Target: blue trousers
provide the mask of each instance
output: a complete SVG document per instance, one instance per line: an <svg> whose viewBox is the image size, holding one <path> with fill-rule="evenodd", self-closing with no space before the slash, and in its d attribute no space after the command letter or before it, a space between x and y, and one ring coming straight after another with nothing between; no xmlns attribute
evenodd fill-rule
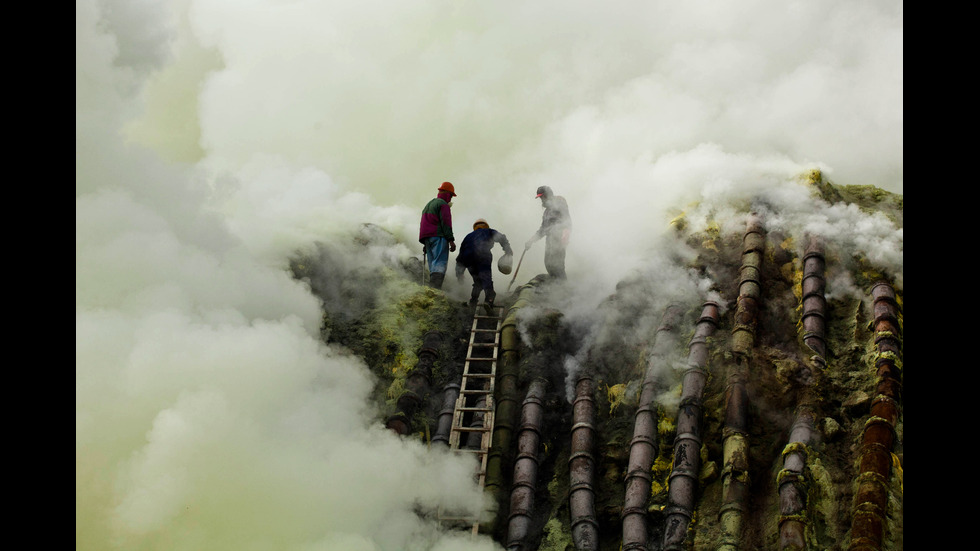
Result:
<svg viewBox="0 0 980 551"><path fill-rule="evenodd" d="M430 273L440 273L445 274L447 270L449 254L448 239L441 237L430 237L425 239L426 259Z"/></svg>

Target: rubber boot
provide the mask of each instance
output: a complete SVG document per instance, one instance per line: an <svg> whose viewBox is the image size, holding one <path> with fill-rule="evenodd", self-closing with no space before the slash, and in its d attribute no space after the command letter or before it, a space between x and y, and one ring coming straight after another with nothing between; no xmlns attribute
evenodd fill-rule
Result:
<svg viewBox="0 0 980 551"><path fill-rule="evenodd" d="M436 289L441 289L445 277L445 273L434 272L430 273L429 286Z"/></svg>

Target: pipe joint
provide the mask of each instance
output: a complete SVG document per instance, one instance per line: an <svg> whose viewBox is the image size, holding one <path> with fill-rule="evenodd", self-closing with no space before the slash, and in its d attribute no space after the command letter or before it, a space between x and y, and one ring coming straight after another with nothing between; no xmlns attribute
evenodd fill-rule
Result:
<svg viewBox="0 0 980 551"><path fill-rule="evenodd" d="M621 518L625 518L631 515L641 515L645 516L647 513L647 507L630 506L632 507L624 507L621 513Z"/></svg>
<svg viewBox="0 0 980 551"><path fill-rule="evenodd" d="M865 426L864 430L866 431L873 427L878 426L883 426L887 428L891 433L893 437L897 438L897 434L894 426L889 420L881 417L876 416L872 416L865 422Z"/></svg>
<svg viewBox="0 0 980 551"><path fill-rule="evenodd" d="M686 478L696 482L698 481L698 473L694 469L681 467L675 467L668 477L668 481L672 481L676 477Z"/></svg>
<svg viewBox="0 0 980 551"><path fill-rule="evenodd" d="M522 488L526 488L532 492L532 493L536 490L535 485L528 481L522 480L514 480L512 484L512 488L515 489Z"/></svg>
<svg viewBox="0 0 980 551"><path fill-rule="evenodd" d="M782 452L782 456L784 457L790 454L796 453L801 454L804 458L804 460L808 459L810 451L808 447L805 443L801 442L789 442L784 448Z"/></svg>
<svg viewBox="0 0 980 551"><path fill-rule="evenodd" d="M630 447L640 443L647 444L654 448L658 445L655 439L643 434L638 434L633 437L630 443Z"/></svg>
<svg viewBox="0 0 980 551"><path fill-rule="evenodd" d="M570 484L569 489L569 493L570 495L576 492L584 490L594 493L594 489L591 482L584 481L581 481Z"/></svg>
<svg viewBox="0 0 980 551"><path fill-rule="evenodd" d="M808 520L806 514L789 514L785 515L780 515L778 522L778 526L781 527L785 523L789 521L797 522L804 525L808 524Z"/></svg>
<svg viewBox="0 0 980 551"><path fill-rule="evenodd" d="M580 451L573 453L570 457L568 461L569 464L577 459L586 459L590 461L594 462L594 457L590 452L586 451Z"/></svg>
<svg viewBox="0 0 980 551"><path fill-rule="evenodd" d="M530 422L526 422L521 424L518 428L518 432L528 431L534 433L540 437L540 429L536 423Z"/></svg>
<svg viewBox="0 0 980 551"><path fill-rule="evenodd" d="M538 454L529 452L519 452L515 458L515 462L522 459L527 459L533 461L536 465L540 463L539 462Z"/></svg>
<svg viewBox="0 0 980 551"><path fill-rule="evenodd" d="M688 432L686 433L680 433L676 435L674 440L675 446L678 441L689 440L695 443L699 448L702 444L702 440L697 434Z"/></svg>
<svg viewBox="0 0 980 551"><path fill-rule="evenodd" d="M663 512L665 517L674 516L681 516L685 518L688 523L693 519L693 513L685 507L678 505L670 505L664 508Z"/></svg>
<svg viewBox="0 0 980 551"><path fill-rule="evenodd" d="M652 474L649 469L634 469L627 474L625 478L627 485L631 479L638 478L643 480L648 483L651 483L653 478Z"/></svg>
<svg viewBox="0 0 980 551"><path fill-rule="evenodd" d="M572 521L570 526L573 530L579 525L584 523L592 526L596 529L598 529L599 525L594 516L590 515L586 515L578 518Z"/></svg>
<svg viewBox="0 0 980 551"><path fill-rule="evenodd" d="M720 518L725 515L731 513L744 514L747 510L744 504L737 502L729 502L722 505L719 510L718 516Z"/></svg>
<svg viewBox="0 0 980 551"><path fill-rule="evenodd" d="M682 398L678 406L679 411L689 407L697 408L699 411L703 406L703 399L699 396L687 396L689 397Z"/></svg>
<svg viewBox="0 0 980 551"><path fill-rule="evenodd" d="M805 493L806 489L809 485L803 473L787 469L783 469L778 472L776 480L776 486L781 489L784 484L791 484L795 487L800 488Z"/></svg>
<svg viewBox="0 0 980 551"><path fill-rule="evenodd" d="M595 428L591 423L587 422L579 422L574 424L571 428L570 433L574 433L577 429L584 428L590 429L591 431L595 432Z"/></svg>
<svg viewBox="0 0 980 551"><path fill-rule="evenodd" d="M732 331L733 334L737 332L747 332L755 336L755 329L754 325L750 324L740 324L734 324Z"/></svg>

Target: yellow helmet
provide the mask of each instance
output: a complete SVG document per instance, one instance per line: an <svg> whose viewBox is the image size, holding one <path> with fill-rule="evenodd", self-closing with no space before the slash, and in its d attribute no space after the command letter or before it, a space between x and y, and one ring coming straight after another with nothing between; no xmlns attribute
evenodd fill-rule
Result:
<svg viewBox="0 0 980 551"><path fill-rule="evenodd" d="M489 228L489 224L488 223L485 219L481 218L475 221L473 225L473 229L475 230L481 225L485 226L485 227Z"/></svg>

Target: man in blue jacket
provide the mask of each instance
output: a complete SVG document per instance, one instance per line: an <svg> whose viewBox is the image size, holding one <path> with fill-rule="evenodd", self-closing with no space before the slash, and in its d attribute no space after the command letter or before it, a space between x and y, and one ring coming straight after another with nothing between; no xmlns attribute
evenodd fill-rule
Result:
<svg viewBox="0 0 980 551"><path fill-rule="evenodd" d="M461 282L464 270L468 270L473 279L473 285L469 304L473 306L477 305L481 290L484 294L485 302L488 308L492 310L495 297L492 279L492 255L491 250L495 242L502 246L506 255L513 256L513 251L506 236L497 230L491 229L486 220L481 218L473 224L473 231L464 238L459 248L459 253L456 260L456 276Z"/></svg>

